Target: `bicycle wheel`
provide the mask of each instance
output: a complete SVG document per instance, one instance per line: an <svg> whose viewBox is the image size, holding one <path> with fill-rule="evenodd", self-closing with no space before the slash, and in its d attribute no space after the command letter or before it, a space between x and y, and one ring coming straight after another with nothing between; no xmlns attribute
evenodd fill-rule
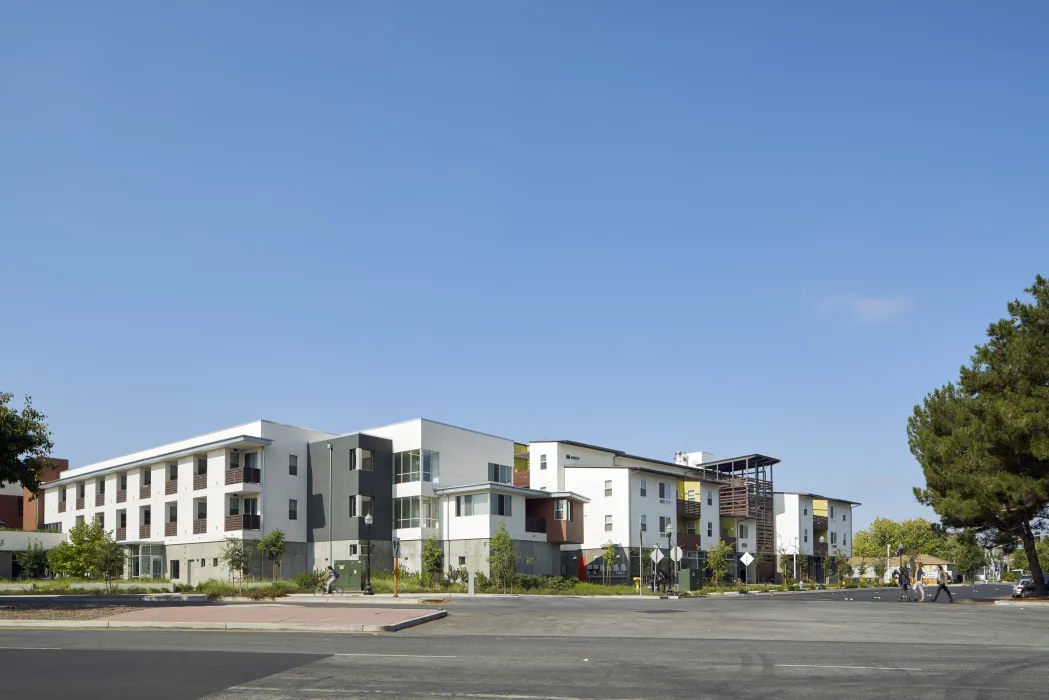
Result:
<svg viewBox="0 0 1049 700"><path fill-rule="evenodd" d="M336 596L342 596L343 594L343 588L336 585L333 589L333 595Z"/></svg>
<svg viewBox="0 0 1049 700"><path fill-rule="evenodd" d="M316 596L322 596L326 593L324 585L319 585L314 588L313 593Z"/></svg>

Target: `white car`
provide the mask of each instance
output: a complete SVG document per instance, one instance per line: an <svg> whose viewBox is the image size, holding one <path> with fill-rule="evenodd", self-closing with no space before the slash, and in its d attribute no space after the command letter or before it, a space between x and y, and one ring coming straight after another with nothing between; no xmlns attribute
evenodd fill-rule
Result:
<svg viewBox="0 0 1049 700"><path fill-rule="evenodd" d="M1025 578L1020 580L1014 585L1012 593L1012 598L1022 598L1025 590L1033 590L1033 580Z"/></svg>

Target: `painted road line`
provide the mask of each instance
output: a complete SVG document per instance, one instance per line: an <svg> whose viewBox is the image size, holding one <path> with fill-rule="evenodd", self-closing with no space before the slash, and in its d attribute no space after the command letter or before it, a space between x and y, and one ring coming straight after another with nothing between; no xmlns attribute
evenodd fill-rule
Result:
<svg viewBox="0 0 1049 700"><path fill-rule="evenodd" d="M572 696L557 696L456 692L420 692L409 693L407 697L461 698L497 700L593 700L593 698L584 698ZM395 694L399 697L405 697L404 691L368 690L355 690L324 688L295 688L248 686L235 686L228 689L229 691L286 693L292 690L297 693L336 694L351 697L366 695L388 695ZM639 699L622 699L626 700L641 700Z"/></svg>
<svg viewBox="0 0 1049 700"><path fill-rule="evenodd" d="M452 655L425 655L403 654L360 653L337 653L332 656L343 657L352 657L405 658L430 658L453 659L459 657Z"/></svg>
<svg viewBox="0 0 1049 700"><path fill-rule="evenodd" d="M798 664L776 664L777 667L794 668L809 668L832 669L863 670L898 671L924 671L920 668L906 667L884 667L862 666L826 665Z"/></svg>

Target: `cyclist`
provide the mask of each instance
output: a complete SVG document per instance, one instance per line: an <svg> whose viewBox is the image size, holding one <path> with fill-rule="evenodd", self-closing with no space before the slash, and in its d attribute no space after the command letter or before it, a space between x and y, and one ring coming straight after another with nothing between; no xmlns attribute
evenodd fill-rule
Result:
<svg viewBox="0 0 1049 700"><path fill-rule="evenodd" d="M339 577L339 575L330 564L325 571L326 585L326 593L330 595L333 593L333 589L336 581Z"/></svg>

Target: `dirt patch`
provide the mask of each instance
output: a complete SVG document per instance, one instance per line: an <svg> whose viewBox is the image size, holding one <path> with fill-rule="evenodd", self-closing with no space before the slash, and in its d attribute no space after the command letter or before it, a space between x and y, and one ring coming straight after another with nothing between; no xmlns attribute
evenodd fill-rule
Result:
<svg viewBox="0 0 1049 700"><path fill-rule="evenodd" d="M141 609L136 607L116 606L63 608L59 607L39 608L15 608L4 606L0 608L0 620L93 620L112 615L134 611Z"/></svg>

